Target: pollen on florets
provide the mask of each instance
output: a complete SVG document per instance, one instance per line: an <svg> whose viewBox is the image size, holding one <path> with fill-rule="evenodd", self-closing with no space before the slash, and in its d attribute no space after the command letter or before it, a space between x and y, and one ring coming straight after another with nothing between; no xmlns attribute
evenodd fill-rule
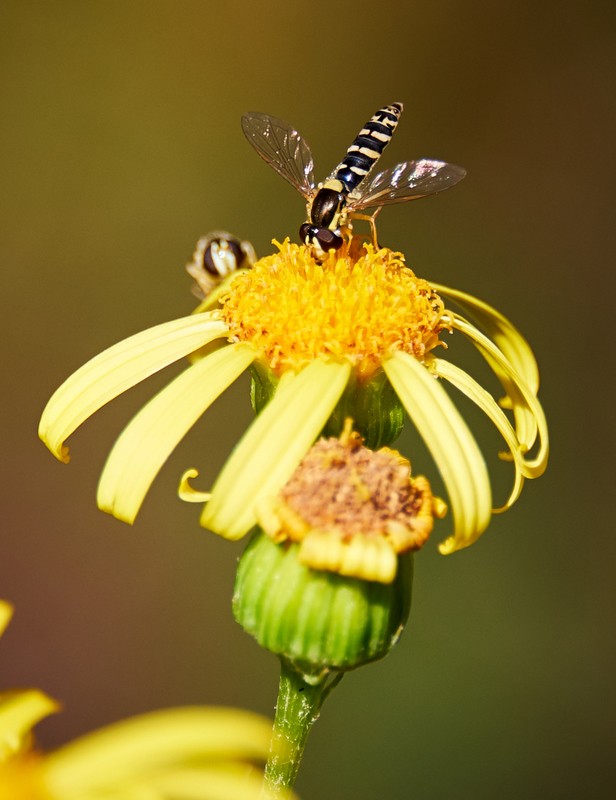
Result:
<svg viewBox="0 0 616 800"><path fill-rule="evenodd" d="M263 528L276 542L287 540L301 543L298 560L307 566L344 575L388 583L395 578L398 554L421 548L432 532L434 517L444 515L444 504L432 495L429 483L423 475L411 479L411 464L396 451L385 447L375 452L363 446L361 437L347 427L340 438L320 439L310 450L275 500L263 504L258 517Z"/></svg>
<svg viewBox="0 0 616 800"><path fill-rule="evenodd" d="M442 321L443 303L427 281L416 277L405 263L403 255L385 248L375 249L370 243L362 246L357 255L345 248L337 254L331 250L322 262L315 259L309 247L288 243L277 244L278 252L259 260L247 274L238 276L228 293L221 300L223 317L235 340L251 342L274 373L279 375L289 369L297 370L319 357L350 359L362 377L371 377L391 350L402 350L422 360L426 353L439 343L438 335L447 325Z"/></svg>

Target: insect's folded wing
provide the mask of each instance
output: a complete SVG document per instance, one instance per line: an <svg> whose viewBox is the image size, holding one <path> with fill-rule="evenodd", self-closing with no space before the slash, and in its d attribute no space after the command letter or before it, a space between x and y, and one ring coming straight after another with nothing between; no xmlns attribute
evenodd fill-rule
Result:
<svg viewBox="0 0 616 800"><path fill-rule="evenodd" d="M404 202L436 193L453 186L466 176L466 169L446 162L429 159L421 159L401 163L377 174L374 178L359 187L358 198L352 205L354 211L376 206Z"/></svg>
<svg viewBox="0 0 616 800"><path fill-rule="evenodd" d="M242 116L242 129L247 139L261 157L299 192L305 197L310 196L315 186L313 159L309 145L297 131L288 123L278 118L257 112L250 112Z"/></svg>

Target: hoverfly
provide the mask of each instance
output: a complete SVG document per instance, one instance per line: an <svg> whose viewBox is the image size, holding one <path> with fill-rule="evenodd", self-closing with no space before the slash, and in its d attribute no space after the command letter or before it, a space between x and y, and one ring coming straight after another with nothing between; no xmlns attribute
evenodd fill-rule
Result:
<svg viewBox="0 0 616 800"><path fill-rule="evenodd" d="M277 118L257 112L246 113L242 118L242 129L249 142L263 159L298 191L307 200L307 220L300 228L300 241L312 246L317 256L321 257L330 249L339 250L351 229L350 219L365 219L370 222L373 238L376 246L375 218L384 205L404 202L437 193L458 183L467 173L462 167L431 159L422 159L403 162L379 173L369 180L368 176L392 137L403 109L402 103L394 103L378 110L364 126L348 149L344 158L323 182L315 184L311 151L306 141L291 125ZM356 213L375 206L377 210L370 216Z"/></svg>
<svg viewBox="0 0 616 800"><path fill-rule="evenodd" d="M186 265L186 271L197 281L192 291L201 299L208 297L216 287L220 285L223 280L238 270L252 267L257 258L251 242L244 241L225 231L213 231L202 237L197 242L192 261Z"/></svg>

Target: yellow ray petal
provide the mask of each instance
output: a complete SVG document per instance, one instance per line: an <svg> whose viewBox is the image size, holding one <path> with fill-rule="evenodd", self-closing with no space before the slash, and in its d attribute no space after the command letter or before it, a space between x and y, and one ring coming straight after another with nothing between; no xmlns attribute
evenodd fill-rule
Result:
<svg viewBox="0 0 616 800"><path fill-rule="evenodd" d="M432 363L438 376L444 378L461 391L479 407L490 418L505 440L509 449L515 468L514 484L509 497L504 505L497 509L493 509L493 513L498 513L507 509L519 498L524 482L524 460L520 451L520 445L514 430L506 416L491 395L462 369L443 359L434 359Z"/></svg>
<svg viewBox="0 0 616 800"><path fill-rule="evenodd" d="M538 432L537 421L534 414L525 401L518 385L511 379L510 374L502 369L499 363L485 351L481 351L484 358L497 377L506 392L506 396L499 400L500 407L513 411L516 433L523 447L527 451L531 449L537 439Z"/></svg>
<svg viewBox="0 0 616 800"><path fill-rule="evenodd" d="M539 371L534 355L528 343L514 325L498 311L486 303L464 292L435 284L434 288L445 297L450 297L479 324L505 357L536 395L539 387ZM537 429L534 416L521 400L519 390L497 363L486 354L483 354L503 386L507 395L501 402L502 406L514 411L516 431L520 440L530 448L536 439Z"/></svg>
<svg viewBox="0 0 616 800"><path fill-rule="evenodd" d="M506 396L499 400L500 407L513 411L516 434L523 448L527 451L532 448L537 438L538 430L536 417L525 401L518 384L512 379L510 369L503 369L503 362L509 367L513 367L503 352L494 345L496 354L500 354L498 359L493 357L489 352L484 349L479 350L505 390ZM464 332L467 336L474 331L478 336L484 336L476 327L459 315L455 315L452 325L455 330L459 321L469 326ZM489 341L488 337L483 338Z"/></svg>
<svg viewBox="0 0 616 800"><path fill-rule="evenodd" d="M209 315L192 315L159 325L130 337L107 349L89 361L69 377L52 396L43 412L39 426L39 436L58 459L68 461L68 449L63 444L70 434L101 407L120 394L156 372L216 338L224 337L229 332L223 322Z"/></svg>
<svg viewBox="0 0 616 800"><path fill-rule="evenodd" d="M219 298L228 291L233 281L239 276L248 272L248 269L239 269L228 275L213 289L207 295L193 312L193 314L197 314L214 309L218 304Z"/></svg>
<svg viewBox="0 0 616 800"><path fill-rule="evenodd" d="M518 418L516 418L516 433L524 451L528 451L534 445L536 436L529 436L534 428L539 438L539 449L533 458L524 458L525 472L526 477L533 478L539 477L546 470L549 451L549 443L546 419L542 408L534 392L524 380L494 343L467 321L458 315L454 315L452 326L462 332L472 341L490 365L505 374L512 387L510 395L514 404L512 409L520 408L532 417L533 423L531 431L527 426L518 426Z"/></svg>
<svg viewBox="0 0 616 800"><path fill-rule="evenodd" d="M437 284L431 284L436 291L444 296L454 299L465 312L471 315L496 344L515 369L525 380L533 392L537 393L539 385L539 372L535 357L527 341L512 323L504 315L488 304L464 292Z"/></svg>
<svg viewBox="0 0 616 800"><path fill-rule="evenodd" d="M0 760L20 750L22 746L24 737L28 734L34 725L47 716L59 710L59 705L44 693L35 689L28 689L24 690L14 690L0 693Z"/></svg>
<svg viewBox="0 0 616 800"><path fill-rule="evenodd" d="M13 607L8 603L6 601L0 600L0 637L4 631L9 623L12 617L13 613Z"/></svg>
<svg viewBox="0 0 616 800"><path fill-rule="evenodd" d="M189 764L199 759L225 759L265 760L267 754L271 730L270 723L254 714L232 709L187 707L151 713L115 724L80 738L48 756L46 760L46 781L54 797L80 797L89 792L103 792L106 788L162 770L171 765Z"/></svg>
<svg viewBox="0 0 616 800"><path fill-rule="evenodd" d="M182 438L213 401L248 367L255 357L255 352L251 345L240 343L230 345L215 351L190 366L142 408L121 434L109 455L99 483L97 502L101 509L128 523L133 522L150 487L161 467Z"/></svg>
<svg viewBox="0 0 616 800"><path fill-rule="evenodd" d="M162 798L182 798L182 800L258 800L263 797L263 778L261 773L253 768L249 772L245 766L235 764L187 769L166 773L151 782ZM282 800L292 800L296 797L291 791L275 795Z"/></svg>
<svg viewBox="0 0 616 800"><path fill-rule="evenodd" d="M318 360L312 362L298 374L286 373L273 398L261 412L240 441L226 463L213 488L210 502L206 505L201 517L201 524L229 539L240 539L256 522L255 505L262 496L275 495L288 479L322 429L343 392L349 379L351 365L345 361L340 363Z"/></svg>
<svg viewBox="0 0 616 800"><path fill-rule="evenodd" d="M397 350L383 365L386 374L436 462L448 492L454 517L454 534L439 546L440 553L447 554L473 543L487 527L491 514L491 492L486 466L475 440L462 418L443 388L427 368L410 355Z"/></svg>

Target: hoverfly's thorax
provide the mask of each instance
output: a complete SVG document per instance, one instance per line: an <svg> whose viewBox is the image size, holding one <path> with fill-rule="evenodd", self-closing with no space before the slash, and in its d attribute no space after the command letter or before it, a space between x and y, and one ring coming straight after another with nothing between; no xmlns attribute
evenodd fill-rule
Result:
<svg viewBox="0 0 616 800"><path fill-rule="evenodd" d="M317 193L312 203L310 211L310 218L312 223L316 226L333 230L338 228L340 223L340 216L345 203L345 197L340 191L324 186Z"/></svg>

